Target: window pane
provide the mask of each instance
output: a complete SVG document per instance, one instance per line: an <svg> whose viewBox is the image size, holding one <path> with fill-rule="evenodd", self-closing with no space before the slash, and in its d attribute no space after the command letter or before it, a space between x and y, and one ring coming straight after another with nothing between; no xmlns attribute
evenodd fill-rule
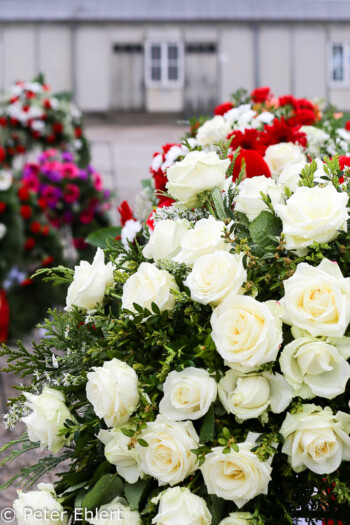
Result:
<svg viewBox="0 0 350 525"><path fill-rule="evenodd" d="M341 44L335 44L333 45L332 54L332 79L335 81L340 81L344 80L343 54L343 45Z"/></svg>
<svg viewBox="0 0 350 525"><path fill-rule="evenodd" d="M159 60L161 57L161 46L157 44L151 46L151 56L152 60Z"/></svg>
<svg viewBox="0 0 350 525"><path fill-rule="evenodd" d="M168 45L168 59L172 60L173 59L178 59L178 46L176 45Z"/></svg>
<svg viewBox="0 0 350 525"><path fill-rule="evenodd" d="M153 81L157 81L161 80L161 70L160 66L153 66L151 69L151 78Z"/></svg>
<svg viewBox="0 0 350 525"><path fill-rule="evenodd" d="M168 79L171 80L178 80L178 67L174 66L169 66L168 69Z"/></svg>

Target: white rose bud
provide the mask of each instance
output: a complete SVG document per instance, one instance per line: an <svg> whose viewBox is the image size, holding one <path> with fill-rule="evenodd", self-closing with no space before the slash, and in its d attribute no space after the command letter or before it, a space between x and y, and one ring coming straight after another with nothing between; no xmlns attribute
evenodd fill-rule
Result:
<svg viewBox="0 0 350 525"><path fill-rule="evenodd" d="M98 248L92 264L85 261L81 261L79 266L75 266L74 278L68 289L66 301L66 310L71 310L73 306L77 306L83 313L93 313L98 304L102 304L106 289L114 284L113 277L113 266L111 262L106 265L104 261L104 251Z"/></svg>
<svg viewBox="0 0 350 525"><path fill-rule="evenodd" d="M58 437L57 434L63 427L66 419L74 419L66 406L64 394L57 390L45 386L41 395L36 395L29 393L24 394L27 400L26 405L33 411L27 416L21 419L26 425L29 438L32 441L40 441L41 449L47 448L54 453L57 453L64 445L67 440L63 437Z"/></svg>
<svg viewBox="0 0 350 525"><path fill-rule="evenodd" d="M212 191L215 187L223 191L226 177L226 172L230 164L230 159L221 160L215 152L193 151L188 154L184 159L176 163L167 170L167 175L168 181L166 186L170 195L180 203L188 208L198 207L202 203L197 196L206 191Z"/></svg>
<svg viewBox="0 0 350 525"><path fill-rule="evenodd" d="M136 483L140 476L140 469L139 467L140 459L136 449L134 448L129 449L130 438L125 435L120 428L114 428L110 431L104 430L99 431L98 438L105 446L104 454L108 462L116 466L117 473L131 484ZM122 427L125 428L131 428L128 424Z"/></svg>
<svg viewBox="0 0 350 525"><path fill-rule="evenodd" d="M347 337L346 345L341 344L337 347L337 340L328 339L326 342L308 337L303 337L295 340L283 348L280 358L280 362L281 370L297 396L304 398L311 398L317 396L332 399L345 391L346 385L350 377L350 364L346 361L350 356L350 345Z"/></svg>
<svg viewBox="0 0 350 525"><path fill-rule="evenodd" d="M181 250L173 260L179 263L184 263L192 267L196 260L201 256L211 254L218 250L229 251L230 245L226 243L223 237L224 233L224 223L211 216L209 218L200 220L196 223L194 228L187 231L183 236L181 242Z"/></svg>
<svg viewBox="0 0 350 525"><path fill-rule="evenodd" d="M153 503L159 503L158 513L152 521L152 524L159 525L211 525L211 515L204 499L192 493L188 488L180 487L173 488L169 488L156 498L152 499Z"/></svg>
<svg viewBox="0 0 350 525"><path fill-rule="evenodd" d="M172 288L177 291L178 287L173 276L165 270L159 270L154 264L148 263L141 263L136 273L130 276L123 286L122 303L122 308L135 312L134 303L138 304L143 308L148 308L151 312L151 306L154 302L161 311L173 309L176 301L175 297L171 292Z"/></svg>
<svg viewBox="0 0 350 525"><path fill-rule="evenodd" d="M13 508L17 521L18 525L67 525L68 522L67 515L60 503L56 500L56 495L53 486L49 484L42 483L38 485L38 491L31 491L24 493L18 489L18 497L13 504ZM33 513L38 512L38 516L36 519Z"/></svg>
<svg viewBox="0 0 350 525"><path fill-rule="evenodd" d="M285 442L281 451L289 456L289 461L294 471L301 472L307 468L317 474L322 475L332 473L340 466L341 462L350 460L350 415L342 412L338 412L334 416L331 408L327 407L323 409L315 405L309 404L303 406L303 411L293 414L288 413L282 425L280 432L285 437Z"/></svg>
<svg viewBox="0 0 350 525"><path fill-rule="evenodd" d="M229 367L244 372L256 370L263 364L275 360L282 341L282 325L278 305L274 302L261 303L249 296L228 296L213 312L211 317L212 337L219 353Z"/></svg>
<svg viewBox="0 0 350 525"><path fill-rule="evenodd" d="M248 525L250 524L252 519L253 519L253 515L251 513L247 512L233 512L226 518L219 523L219 525Z"/></svg>
<svg viewBox="0 0 350 525"><path fill-rule="evenodd" d="M5 237L7 230L7 228L5 224L4 223L0 223L0 240L1 240Z"/></svg>
<svg viewBox="0 0 350 525"><path fill-rule="evenodd" d="M191 272L188 276L184 284L190 289L192 299L200 303L215 306L221 302L230 294L238 294L247 277L247 273L243 265L243 254L231 254L223 250L218 250L213 253L199 257L195 262Z"/></svg>
<svg viewBox="0 0 350 525"><path fill-rule="evenodd" d="M196 137L198 144L204 147L210 147L222 140L226 139L231 130L229 123L221 115L217 115L203 123L198 129Z"/></svg>
<svg viewBox="0 0 350 525"><path fill-rule="evenodd" d="M345 332L350 321L350 278L344 278L337 263L332 262L324 258L316 268L306 263L300 263L292 277L284 281L285 296L281 301L285 308L285 314L284 321L307 331L314 337L321 336L342 337Z"/></svg>
<svg viewBox="0 0 350 525"><path fill-rule="evenodd" d="M313 244L313 242L324 243L334 240L339 234L339 230L347 231L347 225L348 213L347 208L348 196L345 192L339 193L333 185L322 187L298 187L293 195L287 200L286 204L278 204L274 205L274 209L281 219L283 224L283 233L285 237L287 250L295 250L297 254L302 255L307 253L307 247Z"/></svg>
<svg viewBox="0 0 350 525"><path fill-rule="evenodd" d="M140 515L137 511L133 511L129 508L125 499L117 497L109 503L101 506L94 517L88 517L87 520L91 525L142 525L142 521Z"/></svg>
<svg viewBox="0 0 350 525"><path fill-rule="evenodd" d="M285 410L292 400L292 390L281 374L272 374L264 371L262 374L241 376L234 370L229 370L221 380L218 386L218 390L219 398L227 412L235 415L238 419L243 420L260 417L270 406L271 411L275 413L280 413Z"/></svg>
<svg viewBox="0 0 350 525"><path fill-rule="evenodd" d="M261 192L266 195L270 196L273 206L277 203L282 202L282 194L283 190L282 187L277 186L273 179L262 176L256 176L256 177L245 179L239 185L239 193L236 200L235 210L243 213L248 217L249 221L253 221L261 212L268 209L268 207L261 197Z"/></svg>
<svg viewBox="0 0 350 525"><path fill-rule="evenodd" d="M11 187L12 183L12 173L6 170L0 170L0 191L5 191L9 189Z"/></svg>
<svg viewBox="0 0 350 525"><path fill-rule="evenodd" d="M139 401L138 384L138 380L136 371L125 363L115 358L110 361L105 362L103 367L93 367L93 371L87 374L88 381L86 387L86 392L87 398L93 406L95 412L98 417L104 419L108 427L120 426L129 420L130 416L135 410Z"/></svg>
<svg viewBox="0 0 350 525"><path fill-rule="evenodd" d="M215 401L217 394L217 388L216 381L212 378L206 370L189 367L179 372L173 371L169 373L164 384L164 396L159 405L159 412L168 419L174 421L191 420L195 420L200 418L207 413L211 405Z"/></svg>
<svg viewBox="0 0 350 525"><path fill-rule="evenodd" d="M147 424L147 428L142 431L141 438L148 443L147 447L138 446L139 452L141 459L141 471L157 479L160 485L168 484L172 486L182 481L197 469L196 456L191 450L199 447L199 439L191 421L181 422L173 422L168 420L160 414L155 421Z"/></svg>
<svg viewBox="0 0 350 525"><path fill-rule="evenodd" d="M190 223L186 220L167 220L169 219L157 222L149 240L145 247L143 249L143 256L148 259L153 259L156 261L162 259L170 260L177 255L181 248L181 240L183 236L190 227Z"/></svg>
<svg viewBox="0 0 350 525"><path fill-rule="evenodd" d="M269 167L272 177L277 180L283 169L287 164L299 164L304 163L304 166L307 162L307 159L301 147L293 143L288 142L286 143L281 143L269 146L266 150L264 159Z"/></svg>
<svg viewBox="0 0 350 525"><path fill-rule="evenodd" d="M234 501L238 508L242 507L250 500L261 494L267 494L268 490L268 484L271 479L271 473L272 469L270 465L272 457L267 461L260 461L255 453L250 450L255 447L255 440L258 434L249 433L246 441L238 444L239 451L237 452L231 449L229 453L223 453L224 447L215 447L206 457L201 469L206 487L209 494L214 494L226 500Z"/></svg>

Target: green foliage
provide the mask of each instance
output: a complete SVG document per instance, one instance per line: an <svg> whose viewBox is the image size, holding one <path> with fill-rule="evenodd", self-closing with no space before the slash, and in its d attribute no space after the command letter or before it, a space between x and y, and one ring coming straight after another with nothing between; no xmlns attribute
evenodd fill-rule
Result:
<svg viewBox="0 0 350 525"><path fill-rule="evenodd" d="M104 249L107 247L107 240L110 238L115 238L121 235L121 227L110 226L110 227L103 228L93 232L90 234L88 236L85 240L90 245Z"/></svg>

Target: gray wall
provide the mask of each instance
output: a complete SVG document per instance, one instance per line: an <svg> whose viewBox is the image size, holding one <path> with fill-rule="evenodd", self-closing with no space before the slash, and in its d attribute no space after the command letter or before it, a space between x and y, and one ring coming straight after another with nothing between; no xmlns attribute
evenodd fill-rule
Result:
<svg viewBox="0 0 350 525"><path fill-rule="evenodd" d="M328 69L327 60L328 46L331 39L350 40L350 24L334 23L263 23L233 22L152 24L148 23L106 23L82 22L74 23L17 23L0 25L0 88L8 88L15 80L30 79L40 71L44 72L48 82L54 91L73 90L79 107L87 111L107 111L113 109L144 109L150 111L196 111L227 99L233 91L242 86L250 90L259 85L270 85L276 95L292 93L297 96L318 97L327 97L343 110L350 110L350 88L331 86L328 81ZM113 53L113 44L129 43L142 44L149 38L170 35L188 43L200 42L217 44L217 52L209 56L185 56L185 86L181 89L145 89L143 79L143 56L130 58Z"/></svg>

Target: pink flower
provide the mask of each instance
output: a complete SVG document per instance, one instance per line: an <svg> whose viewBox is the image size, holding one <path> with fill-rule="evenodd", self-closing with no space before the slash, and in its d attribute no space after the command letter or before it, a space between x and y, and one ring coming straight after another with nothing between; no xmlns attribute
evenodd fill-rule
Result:
<svg viewBox="0 0 350 525"><path fill-rule="evenodd" d="M96 190L101 191L103 190L103 186L102 179L101 175L96 172L92 174L93 182L94 182L94 186Z"/></svg>
<svg viewBox="0 0 350 525"><path fill-rule="evenodd" d="M89 224L94 218L94 216L92 210L88 209L86 210L84 210L80 215L80 222L83 224Z"/></svg>
<svg viewBox="0 0 350 525"><path fill-rule="evenodd" d="M80 190L79 187L74 184L67 184L67 185L64 192L64 200L69 203L71 203L76 202L79 198L80 194Z"/></svg>
<svg viewBox="0 0 350 525"><path fill-rule="evenodd" d="M65 178L72 179L76 178L79 174L79 169L75 164L67 162L68 163L61 164L61 170L62 174Z"/></svg>

